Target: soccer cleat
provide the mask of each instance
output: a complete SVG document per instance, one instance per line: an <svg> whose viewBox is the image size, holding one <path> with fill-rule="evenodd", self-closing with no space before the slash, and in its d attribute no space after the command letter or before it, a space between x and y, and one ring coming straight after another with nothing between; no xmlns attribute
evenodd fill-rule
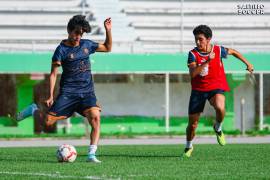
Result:
<svg viewBox="0 0 270 180"><path fill-rule="evenodd" d="M28 117L33 115L34 111L36 111L38 108L36 104L34 103L28 106L20 112L17 114L16 118L17 122L21 121Z"/></svg>
<svg viewBox="0 0 270 180"><path fill-rule="evenodd" d="M186 156L187 158L191 157L192 151L193 151L193 147L189 148L185 148L183 155L184 159Z"/></svg>
<svg viewBox="0 0 270 180"><path fill-rule="evenodd" d="M220 144L218 145L224 146L226 143L225 136L223 132L221 131L219 132L215 130L215 127L214 130L216 134L218 143Z"/></svg>
<svg viewBox="0 0 270 180"><path fill-rule="evenodd" d="M101 163L101 161L96 158L95 154L88 154L88 159L87 160L88 162L97 163Z"/></svg>

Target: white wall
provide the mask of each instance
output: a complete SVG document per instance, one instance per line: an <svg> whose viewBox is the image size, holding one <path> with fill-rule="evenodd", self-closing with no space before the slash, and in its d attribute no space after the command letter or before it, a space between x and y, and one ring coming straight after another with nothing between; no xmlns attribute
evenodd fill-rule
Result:
<svg viewBox="0 0 270 180"><path fill-rule="evenodd" d="M151 116L165 116L165 110L164 106L165 102L165 83L143 83L143 75L136 75L133 82L125 83L95 83L95 88L97 97L102 107L102 115L128 115ZM249 82L246 81L234 90L234 100L235 106L234 108L236 113L235 122L235 127L240 129L240 98L245 96L246 102L245 108L246 124L246 128L250 128L254 127L255 102L254 99L254 88L252 88ZM183 82L179 83L170 83L170 116L188 116L188 106L190 94L190 83L186 82L186 83ZM215 116L215 112L207 101L204 112L201 116Z"/></svg>
<svg viewBox="0 0 270 180"><path fill-rule="evenodd" d="M245 98L244 112L245 128L247 129L254 128L255 118L255 91L254 87L251 86L249 81L247 80L239 86L235 88L234 93L234 109L236 116L235 126L237 129L241 129L241 112L240 107L241 109L240 101L241 103L241 97Z"/></svg>

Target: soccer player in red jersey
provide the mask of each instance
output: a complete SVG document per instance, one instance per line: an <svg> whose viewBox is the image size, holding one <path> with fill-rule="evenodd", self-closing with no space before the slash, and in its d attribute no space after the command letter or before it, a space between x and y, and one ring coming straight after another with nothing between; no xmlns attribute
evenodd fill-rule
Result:
<svg viewBox="0 0 270 180"><path fill-rule="evenodd" d="M183 156L186 157L190 157L193 149L192 141L195 135L195 131L197 127L200 115L203 111L207 99L216 111L216 120L214 124L214 130L216 134L218 143L222 146L226 144L225 138L221 128L222 124L225 114L225 96L222 94L226 91L229 91L229 87L226 78L223 64L222 59L227 57L227 55L232 55L242 61L246 66L248 71L251 73L253 72L253 65L248 62L239 52L233 49L211 44L212 30L206 25L198 25L193 31L195 39L196 47L189 52L188 59L188 65L191 78L191 83L192 89L189 104L189 120L188 125L186 129L186 147Z"/></svg>

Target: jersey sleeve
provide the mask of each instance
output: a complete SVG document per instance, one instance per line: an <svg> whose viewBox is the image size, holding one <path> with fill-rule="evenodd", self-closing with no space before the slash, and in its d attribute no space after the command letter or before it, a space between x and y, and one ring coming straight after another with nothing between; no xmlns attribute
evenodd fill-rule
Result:
<svg viewBox="0 0 270 180"><path fill-rule="evenodd" d="M52 64L56 64L61 65L63 58L62 51L61 53L61 48L62 47L58 46L55 51L52 57Z"/></svg>
<svg viewBox="0 0 270 180"><path fill-rule="evenodd" d="M196 61L195 57L191 51L190 51L188 55L188 58L187 63L188 67L192 64L196 63Z"/></svg>
<svg viewBox="0 0 270 180"><path fill-rule="evenodd" d="M87 40L87 47L89 51L90 55L91 54L95 53L98 47L98 43L90 40Z"/></svg>
<svg viewBox="0 0 270 180"><path fill-rule="evenodd" d="M226 48L222 46L220 46L221 50L221 58L227 58L228 52Z"/></svg>

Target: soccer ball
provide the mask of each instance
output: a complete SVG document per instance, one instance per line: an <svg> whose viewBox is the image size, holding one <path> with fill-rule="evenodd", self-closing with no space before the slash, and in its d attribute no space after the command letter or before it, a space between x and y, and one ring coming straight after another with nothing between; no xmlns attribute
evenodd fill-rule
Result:
<svg viewBox="0 0 270 180"><path fill-rule="evenodd" d="M77 153L75 147L71 145L66 144L62 144L64 145L59 146L57 150L56 155L59 163L60 162L74 162L77 156Z"/></svg>

